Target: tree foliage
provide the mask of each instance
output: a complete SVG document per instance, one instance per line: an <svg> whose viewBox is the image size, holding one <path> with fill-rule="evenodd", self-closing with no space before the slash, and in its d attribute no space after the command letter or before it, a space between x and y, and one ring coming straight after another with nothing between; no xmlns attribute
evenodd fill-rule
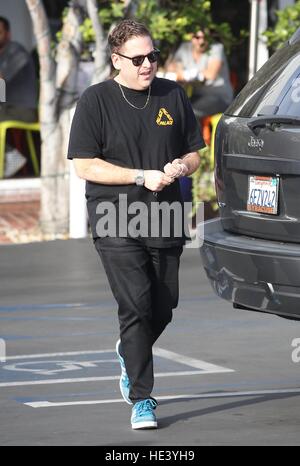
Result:
<svg viewBox="0 0 300 466"><path fill-rule="evenodd" d="M146 24L150 30L157 45L161 51L162 60L165 61L168 57L177 47L182 41L190 39L193 33L202 28L209 31L208 38L212 41L219 39L224 45L228 53L231 46L235 44L236 40L233 35L229 23L215 24L211 15L211 4L210 0L163 0L132 0L128 9L128 3L123 0L116 0L112 1L102 0L98 0L99 12L100 19L105 31L108 32L112 25L125 17L133 17L137 20ZM86 46L85 53L92 50L95 38L93 29L90 18L86 18L81 27L81 29Z"/></svg>
<svg viewBox="0 0 300 466"><path fill-rule="evenodd" d="M297 0L294 5L289 6L282 10L276 12L278 19L275 28L269 29L264 33L268 40L268 44L271 48L275 50L282 46L294 33L300 26L300 0Z"/></svg>

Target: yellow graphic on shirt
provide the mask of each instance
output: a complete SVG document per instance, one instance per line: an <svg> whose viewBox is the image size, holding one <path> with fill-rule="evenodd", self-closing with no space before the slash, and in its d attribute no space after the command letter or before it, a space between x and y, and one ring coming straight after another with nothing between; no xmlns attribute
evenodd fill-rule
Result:
<svg viewBox="0 0 300 466"><path fill-rule="evenodd" d="M156 121L157 125L162 126L169 126L173 125L174 121L170 114L169 113L165 108L161 108L158 114Z"/></svg>

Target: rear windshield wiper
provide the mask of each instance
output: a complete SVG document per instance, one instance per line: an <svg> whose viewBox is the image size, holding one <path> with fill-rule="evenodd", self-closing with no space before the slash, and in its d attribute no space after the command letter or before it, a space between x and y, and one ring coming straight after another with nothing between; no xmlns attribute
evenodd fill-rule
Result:
<svg viewBox="0 0 300 466"><path fill-rule="evenodd" d="M257 133L259 129L266 127L274 131L277 126L284 125L296 126L300 127L300 117L294 117L275 115L269 116L259 116L251 119L247 124L250 129L255 133Z"/></svg>

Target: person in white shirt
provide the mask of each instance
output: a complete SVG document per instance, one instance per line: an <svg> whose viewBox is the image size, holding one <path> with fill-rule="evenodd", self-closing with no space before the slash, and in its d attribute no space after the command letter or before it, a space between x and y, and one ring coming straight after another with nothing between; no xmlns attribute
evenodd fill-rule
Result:
<svg viewBox="0 0 300 466"><path fill-rule="evenodd" d="M176 71L177 80L186 83L192 83L193 87L192 97L190 98L195 115L200 118L208 115L212 115L218 113L223 113L233 100L233 89L230 80L230 75L227 60L224 51L224 46L220 43L208 44L205 34L201 29L194 34L190 42L186 42L181 45L175 54L173 63L169 69L171 71Z"/></svg>

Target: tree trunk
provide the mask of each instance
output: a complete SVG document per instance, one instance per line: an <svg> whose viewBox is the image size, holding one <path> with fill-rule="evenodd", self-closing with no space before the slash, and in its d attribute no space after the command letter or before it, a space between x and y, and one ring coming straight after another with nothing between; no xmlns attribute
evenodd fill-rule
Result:
<svg viewBox="0 0 300 466"><path fill-rule="evenodd" d="M56 173L56 168L57 162L56 158L57 150L60 140L60 135L57 127L55 82L54 78L55 74L55 64L51 54L51 38L48 20L41 0L26 0L27 5L32 19L34 31L36 39L40 65L40 84L39 107L39 118L41 126L41 211L40 219L42 231L46 233L52 230L51 221L55 207L53 188L52 184L55 178L48 178Z"/></svg>
<svg viewBox="0 0 300 466"><path fill-rule="evenodd" d="M96 40L95 65L95 70L92 82L93 85L104 80L109 76L110 72L110 67L107 62L106 47L107 42L107 38L105 34L101 23L99 19L97 4L97 0L87 0L87 10L91 20L95 34Z"/></svg>
<svg viewBox="0 0 300 466"><path fill-rule="evenodd" d="M77 99L76 92L76 84L78 64L81 46L81 35L78 28L81 23L81 9L76 7L76 2L72 2L67 16L65 20L62 35L62 40L57 50L56 65L51 53L51 38L49 26L42 0L26 0L27 5L32 19L37 45L40 64L40 83L39 116L41 127L41 204L40 221L42 232L50 236L64 235L68 233L69 219L68 203L69 181L69 167L66 159L68 138L70 125L69 110Z"/></svg>
<svg viewBox="0 0 300 466"><path fill-rule="evenodd" d="M68 141L71 121L70 118L70 110L74 105L78 98L77 91L77 81L79 62L82 46L82 35L80 31L80 25L82 22L82 10L79 4L73 2L64 21L62 32L62 38L57 48L56 61L57 65L56 72L57 106L58 126L60 130L60 145L57 149L57 174L55 188L57 194L56 203L56 215L55 219L56 227L56 232L60 234L66 234L69 230L69 175L70 163L67 159Z"/></svg>

